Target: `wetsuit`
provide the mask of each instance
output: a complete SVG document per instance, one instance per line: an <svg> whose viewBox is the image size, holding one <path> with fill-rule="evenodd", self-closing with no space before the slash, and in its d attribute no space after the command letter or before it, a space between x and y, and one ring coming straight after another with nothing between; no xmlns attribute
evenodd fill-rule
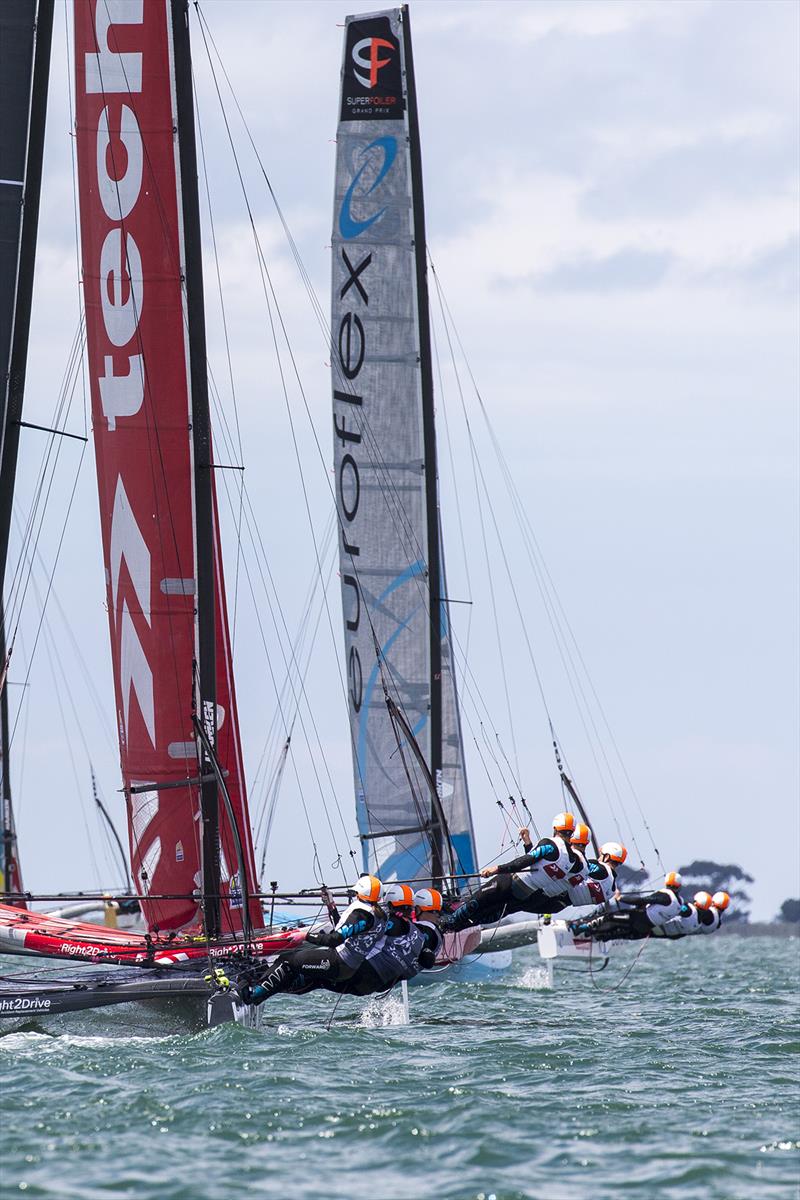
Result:
<svg viewBox="0 0 800 1200"><path fill-rule="evenodd" d="M586 865L584 857L559 836L542 840L520 857L498 866L496 875L473 896L442 922L442 930L457 931L476 925L494 923L507 914L522 911L538 914L558 912L570 903L567 892L567 878L569 874L582 875Z"/></svg>
<svg viewBox="0 0 800 1200"><path fill-rule="evenodd" d="M665 888L654 892L646 893L627 892L622 894L618 901L612 900L608 905L606 911L595 917L570 923L575 933L587 934L600 940L620 939L625 940L634 940L652 936L667 936L667 924L675 919L681 911L682 902L674 891ZM672 936L682 936L678 933Z"/></svg>
<svg viewBox="0 0 800 1200"><path fill-rule="evenodd" d="M313 931L306 943L297 949L280 954L272 965L264 969L256 980L249 980L238 989L245 1003L259 1004L279 992L302 994L321 988L335 990L353 977L368 955L384 938L388 917L376 906L361 906L355 914L350 911L356 906L351 906L337 924L340 928L330 931Z"/></svg>
<svg viewBox="0 0 800 1200"><path fill-rule="evenodd" d="M707 934L715 932L720 927L722 915L722 911L713 906L709 909L705 910L698 910L699 926L697 933Z"/></svg>
<svg viewBox="0 0 800 1200"><path fill-rule="evenodd" d="M352 977L337 984L332 990L348 994L365 995L386 991L402 980L411 979L427 966L432 966L442 939L435 927L427 922L412 922L395 914L387 922L385 935L368 953Z"/></svg>

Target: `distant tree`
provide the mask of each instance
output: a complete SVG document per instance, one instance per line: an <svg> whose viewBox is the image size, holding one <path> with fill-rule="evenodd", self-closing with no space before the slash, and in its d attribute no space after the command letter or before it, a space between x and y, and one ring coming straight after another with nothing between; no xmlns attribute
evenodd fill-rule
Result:
<svg viewBox="0 0 800 1200"><path fill-rule="evenodd" d="M751 900L748 890L742 885L754 883L754 879L739 866L735 864L722 864L709 860L696 860L678 869L684 880L684 892L704 890L712 894L720 889L730 894L731 904L725 916L726 923L749 921Z"/></svg>
<svg viewBox="0 0 800 1200"><path fill-rule="evenodd" d="M641 883L648 878L648 873L646 869L642 868L637 869L623 864L616 871L618 885L621 890L633 890Z"/></svg>
<svg viewBox="0 0 800 1200"><path fill-rule="evenodd" d="M792 923L800 923L800 899L786 899L783 903L780 909L776 920L781 922Z"/></svg>

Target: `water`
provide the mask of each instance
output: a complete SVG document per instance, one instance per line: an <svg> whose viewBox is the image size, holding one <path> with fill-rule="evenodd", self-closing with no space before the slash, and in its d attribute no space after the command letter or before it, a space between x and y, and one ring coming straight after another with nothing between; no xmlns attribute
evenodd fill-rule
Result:
<svg viewBox="0 0 800 1200"><path fill-rule="evenodd" d="M401 1025L403 1007L343 999L326 1031L336 998L327 994L269 1002L265 1027L256 1033L231 1026L191 1033L177 1016L131 1007L84 1014L0 1036L3 1108L0 1136L0 1195L89 1200L219 1200L234 1196L327 1200L365 1196L373 1200L585 1200L627 1196L653 1200L796 1200L800 1173L797 994L800 975L799 940L722 937L648 946L628 979L613 992L633 956L629 947L597 979L563 970L551 992L532 951L517 952L516 965L503 982L411 989L411 1026Z"/></svg>

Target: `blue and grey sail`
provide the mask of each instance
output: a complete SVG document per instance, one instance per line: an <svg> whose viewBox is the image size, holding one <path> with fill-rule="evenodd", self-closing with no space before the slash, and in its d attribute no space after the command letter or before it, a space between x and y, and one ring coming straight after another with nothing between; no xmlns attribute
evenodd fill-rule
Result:
<svg viewBox="0 0 800 1200"><path fill-rule="evenodd" d="M441 549L420 152L408 13L407 8L347 18L338 131L333 230L332 328L333 417L348 704L352 739L358 823L364 867L386 879L438 880L475 871L475 858Z"/></svg>

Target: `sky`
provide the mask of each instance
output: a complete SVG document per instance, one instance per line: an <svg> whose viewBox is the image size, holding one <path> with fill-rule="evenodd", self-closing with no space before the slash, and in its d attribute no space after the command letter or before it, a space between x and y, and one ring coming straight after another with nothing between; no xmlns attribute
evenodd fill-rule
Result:
<svg viewBox="0 0 800 1200"><path fill-rule="evenodd" d="M798 6L788 3L548 3L417 0L412 7L429 248L469 361L586 668L614 737L586 738L601 710L577 706L473 395L464 400L523 615L524 632L494 533L485 558L457 377L445 360L436 399L449 595L471 601L453 611L471 682L463 694L473 812L483 862L499 853L505 834L477 722L484 706L541 825L562 806L546 717L524 636L528 636L560 742L602 839L622 833L655 871L648 823L667 870L700 857L739 864L753 875L753 917L770 920L785 897L799 895L798 752ZM304 491L319 545L331 511L330 375L326 343L230 98L227 102L250 202L304 386L281 390L249 225L196 21L192 30L197 88L248 491L279 600L246 585L248 549L238 568L234 537L225 544L229 594L235 593L239 705L254 816L261 808L268 771L257 769L277 704L272 677L283 679L281 622L295 630L316 562ZM32 658L41 609L31 589L22 616L11 675L14 706L25 696L13 740L14 791L25 885L36 891L119 884L92 807L88 761L121 832L124 828L92 448L63 441L38 548L49 570L64 530L46 622ZM202 8L317 296L329 307L331 211L342 22L359 5L206 0ZM340 680L341 610L335 573L306 676L308 746L298 732L281 792L265 874L285 888L312 884L312 833L324 869L356 843L349 737ZM50 424L77 326L79 301L65 15L58 0L26 405L27 420ZM213 255L206 240L209 356L230 419L232 406ZM47 439L24 430L18 490L20 513L30 506ZM83 434L87 420L80 378L66 428Z"/></svg>

